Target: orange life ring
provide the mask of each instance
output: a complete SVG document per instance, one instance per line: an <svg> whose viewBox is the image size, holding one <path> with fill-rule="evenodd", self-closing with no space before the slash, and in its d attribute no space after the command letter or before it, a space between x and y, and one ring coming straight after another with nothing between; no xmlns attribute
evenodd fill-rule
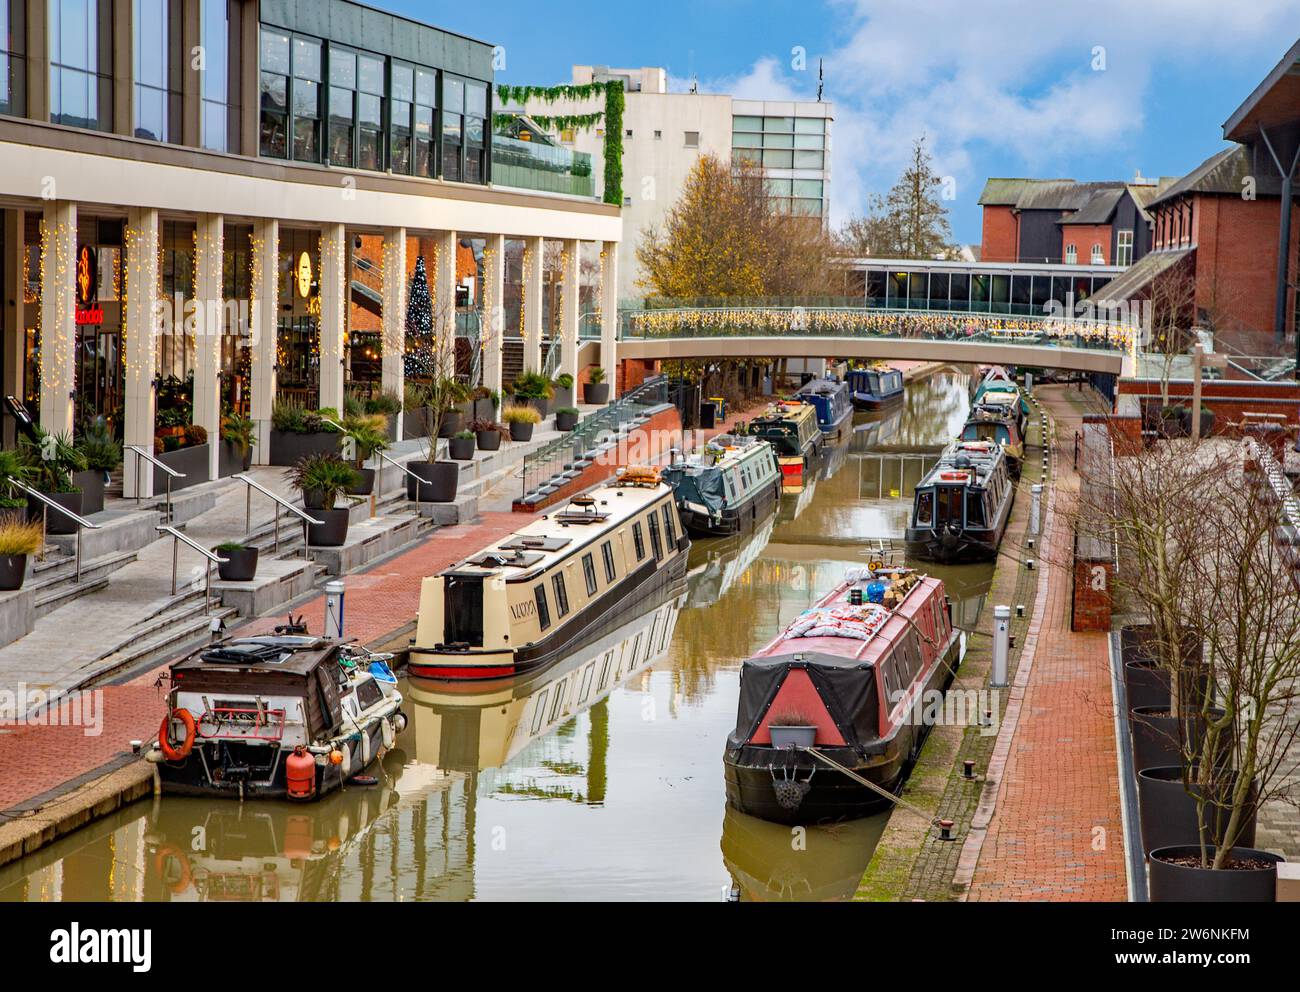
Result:
<svg viewBox="0 0 1300 992"><path fill-rule="evenodd" d="M964 482L969 481L968 473L956 471L946 471L940 474L941 481L960 481Z"/></svg>
<svg viewBox="0 0 1300 992"><path fill-rule="evenodd" d="M178 761L188 757L192 750L196 737L197 724L192 714L184 708L177 708L164 717L159 734L159 746L165 758L170 761ZM170 738L170 724L173 719L180 719L185 727L185 738L179 747L173 747Z"/></svg>
<svg viewBox="0 0 1300 992"><path fill-rule="evenodd" d="M192 879L189 861L186 855L175 845L167 844L159 848L155 857L155 868L160 880L167 884L173 893L181 893L190 887ZM169 860L173 861L179 866L180 870L178 877L173 881L168 881L166 871Z"/></svg>

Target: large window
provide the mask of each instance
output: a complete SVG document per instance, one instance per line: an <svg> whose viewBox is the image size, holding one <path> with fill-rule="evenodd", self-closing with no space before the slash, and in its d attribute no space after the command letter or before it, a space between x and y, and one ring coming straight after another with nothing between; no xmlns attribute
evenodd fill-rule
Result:
<svg viewBox="0 0 1300 992"><path fill-rule="evenodd" d="M823 171L825 167L825 122L822 118L770 117L738 115L733 118L732 156L734 160L751 162L768 170L808 170ZM824 192L821 180L795 179L791 200L781 195L777 201L781 209L811 216L820 216L824 211Z"/></svg>
<svg viewBox="0 0 1300 992"><path fill-rule="evenodd" d="M465 148L465 165L463 177L464 181L474 183L486 182L487 88L483 83L466 82L465 87L464 142Z"/></svg>
<svg viewBox="0 0 1300 992"><path fill-rule="evenodd" d="M263 27L261 37L261 154L268 157L287 158L309 162L321 162L322 132L321 110L322 66L322 43L315 39L292 35L277 29Z"/></svg>
<svg viewBox="0 0 1300 992"><path fill-rule="evenodd" d="M401 174L411 174L414 163L413 147L414 81L414 67L395 62L391 66L390 141L390 162L393 172Z"/></svg>
<svg viewBox="0 0 1300 992"><path fill-rule="evenodd" d="M228 151L229 100L229 45L228 0L201 0L201 42L203 49L201 140L203 147L221 152Z"/></svg>
<svg viewBox="0 0 1300 992"><path fill-rule="evenodd" d="M0 114L23 116L26 112L25 87L26 76L25 49L26 24L25 19L26 0L0 0Z"/></svg>
<svg viewBox="0 0 1300 992"><path fill-rule="evenodd" d="M167 142L180 140L180 66L172 56L175 44L179 37L179 24L172 24L170 0L133 0L134 103L134 122L133 134L137 137Z"/></svg>
<svg viewBox="0 0 1300 992"><path fill-rule="evenodd" d="M261 112L260 117L260 151L263 156L278 158L288 158L288 102L290 63L290 36L285 32L263 27L261 34L260 71Z"/></svg>
<svg viewBox="0 0 1300 992"><path fill-rule="evenodd" d="M442 177L447 180L459 182L462 178L461 157L465 100L465 83L461 80L444 76L443 84L442 137Z"/></svg>
<svg viewBox="0 0 1300 992"><path fill-rule="evenodd" d="M359 53L357 60L357 108L357 129L358 139L357 168L378 171L384 168L383 112L384 108L384 62L382 58Z"/></svg>
<svg viewBox="0 0 1300 992"><path fill-rule="evenodd" d="M111 0L49 0L50 118L52 122L69 126L112 131L112 39Z"/></svg>
<svg viewBox="0 0 1300 992"><path fill-rule="evenodd" d="M435 178L437 174L437 163L435 121L437 102L437 75L433 69L416 68L415 74L414 142L415 152L415 174L428 178Z"/></svg>
<svg viewBox="0 0 1300 992"><path fill-rule="evenodd" d="M1133 230L1120 230L1117 235L1117 248L1115 265L1126 266L1132 264L1133 258Z"/></svg>
<svg viewBox="0 0 1300 992"><path fill-rule="evenodd" d="M355 160L357 58L355 53L341 48L331 47L329 62L329 160L331 164L351 167Z"/></svg>
<svg viewBox="0 0 1300 992"><path fill-rule="evenodd" d="M321 161L321 119L322 45L318 40L294 36L292 49L293 59L292 99L293 121L293 158L298 161L317 162Z"/></svg>

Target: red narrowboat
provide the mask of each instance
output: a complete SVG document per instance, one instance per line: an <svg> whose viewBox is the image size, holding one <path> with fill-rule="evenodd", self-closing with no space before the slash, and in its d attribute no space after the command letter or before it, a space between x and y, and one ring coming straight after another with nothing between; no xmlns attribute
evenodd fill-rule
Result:
<svg viewBox="0 0 1300 992"><path fill-rule="evenodd" d="M891 800L810 754L809 747L892 794L900 787L919 752L933 716L935 697L947 688L965 652L965 635L954 628L942 581L899 567L851 569L846 581L797 618L780 636L743 663L737 726L728 738L724 760L727 800L740 811L767 820L797 825L862 817L888 806Z"/></svg>

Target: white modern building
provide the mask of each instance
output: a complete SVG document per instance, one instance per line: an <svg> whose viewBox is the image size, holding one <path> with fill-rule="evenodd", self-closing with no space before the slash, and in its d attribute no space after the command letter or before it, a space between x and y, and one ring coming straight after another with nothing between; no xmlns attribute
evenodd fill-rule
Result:
<svg viewBox="0 0 1300 992"><path fill-rule="evenodd" d="M621 79L625 88L623 183L624 237L619 249L618 295L621 300L645 296L635 250L644 228L661 222L678 197L699 155L711 153L728 162L745 157L766 169L772 195L784 210L825 219L829 213L833 104L823 102L749 101L722 94L669 91L667 70L656 67L632 69L581 65L573 66L571 84L578 85ZM602 188L604 128L560 134L561 143L591 156L597 190ZM588 113L597 107L561 102L514 108L545 116Z"/></svg>

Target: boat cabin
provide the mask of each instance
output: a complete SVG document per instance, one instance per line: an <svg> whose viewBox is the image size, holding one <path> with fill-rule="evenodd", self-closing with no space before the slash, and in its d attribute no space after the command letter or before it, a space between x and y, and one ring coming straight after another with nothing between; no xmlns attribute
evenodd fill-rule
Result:
<svg viewBox="0 0 1300 992"><path fill-rule="evenodd" d="M815 408L808 404L796 401L779 401L749 424L749 435L767 441L774 447L779 458L806 458L813 450L821 438Z"/></svg>
<svg viewBox="0 0 1300 992"><path fill-rule="evenodd" d="M797 391L797 397L815 408L819 429L826 435L837 435L852 416L853 408L847 384L834 378L812 379Z"/></svg>

